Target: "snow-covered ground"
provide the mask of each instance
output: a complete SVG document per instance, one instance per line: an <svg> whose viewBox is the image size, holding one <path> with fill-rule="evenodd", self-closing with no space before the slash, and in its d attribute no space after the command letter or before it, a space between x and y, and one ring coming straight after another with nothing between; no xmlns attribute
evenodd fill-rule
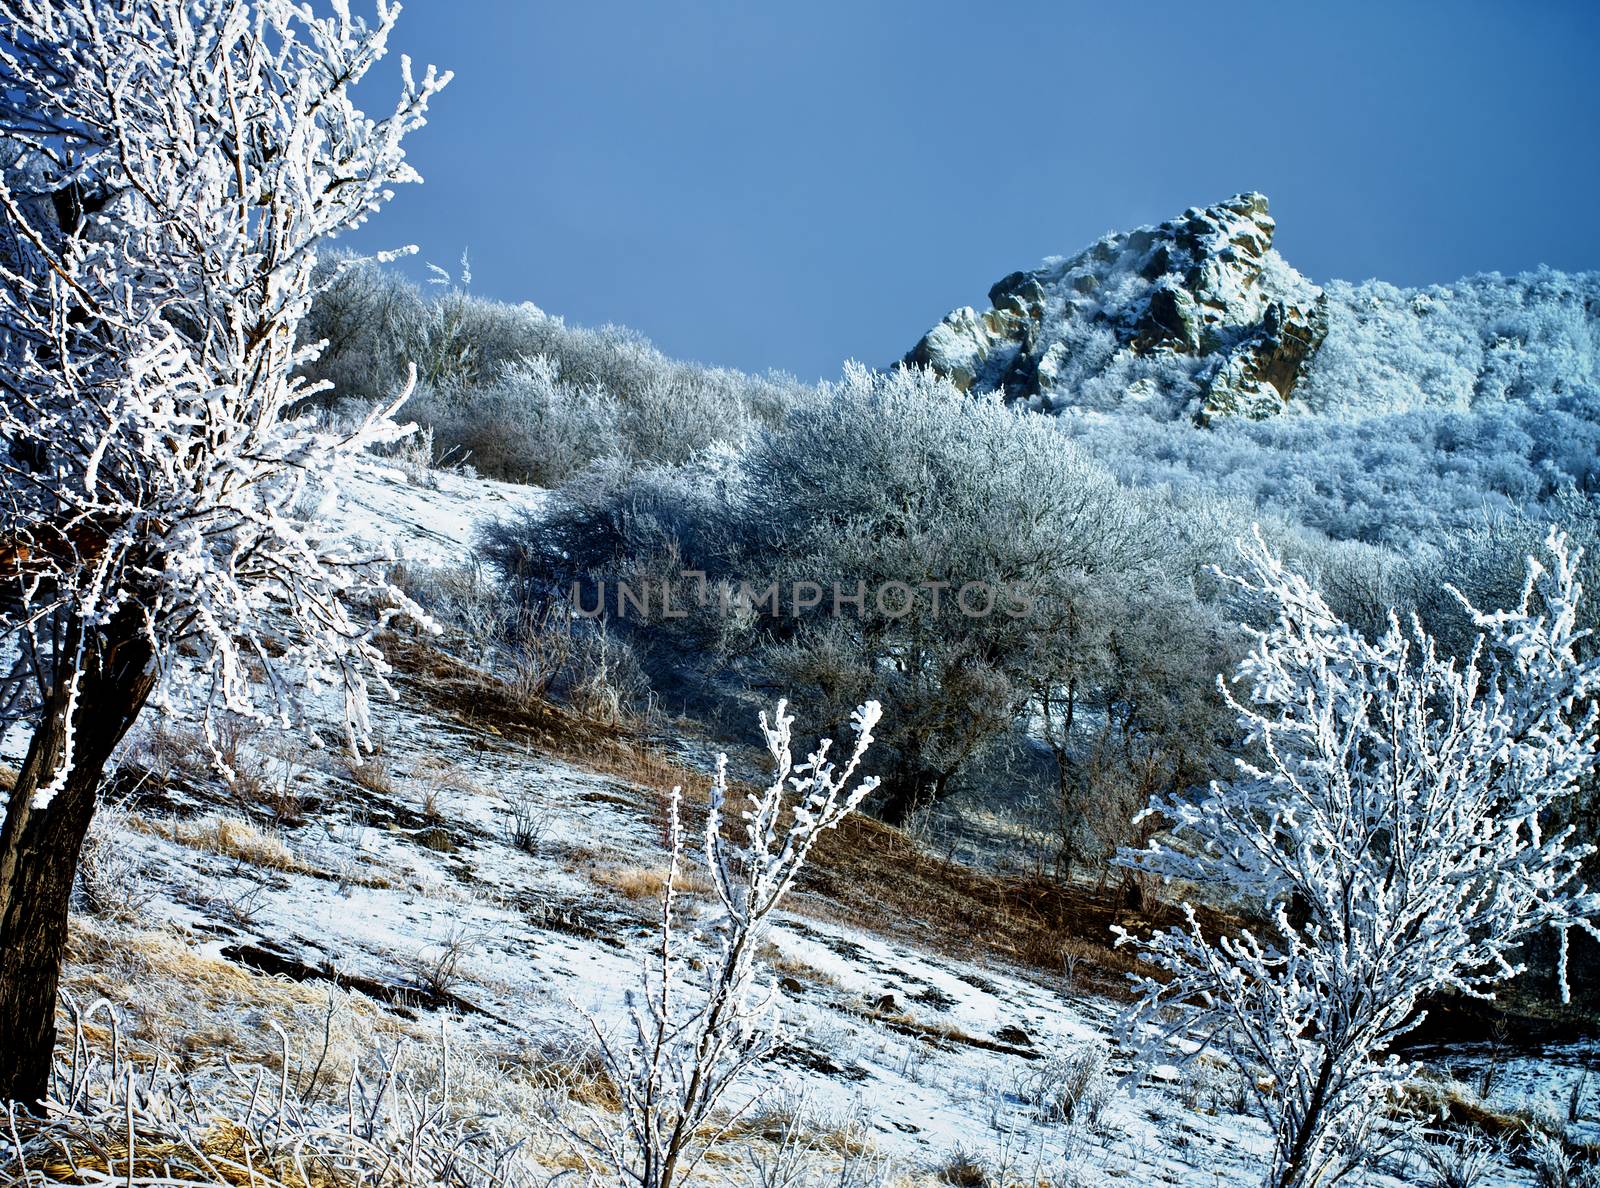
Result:
<svg viewBox="0 0 1600 1188"><path fill-rule="evenodd" d="M138 742L147 766L173 768L157 795L139 792L102 826L133 859L127 901L138 903L137 928L162 933L200 967L244 969L257 979L285 974L303 986L335 981L357 989L373 1009L420 1033L444 1026L503 1066L539 1060L541 1052L583 1041L585 1011L605 1029L619 1024L653 932L652 877L665 867L660 794L536 752L488 724L468 725L442 714L404 683L399 701L375 707L378 758L354 770L334 752L258 736L245 740L260 784L290 806L275 825L182 759L183 722L167 722ZM983 965L838 922L809 896L781 918L766 953L791 1041L741 1089L758 1105L803 1100L810 1116L862 1128L873 1147L911 1178L933 1177L959 1152L987 1167L994 1183L1223 1185L1255 1182L1269 1141L1263 1122L1237 1110L1243 1096L1221 1068L1161 1069L1109 1091L1100 1117L1064 1120L1046 1106L1064 1063L1107 1054L1111 1079L1129 1070L1111 1046L1117 1007L1034 971ZM538 505L539 491L442 474L424 486L368 475L352 489L350 532L391 542L407 561L438 566L464 560L476 520ZM1537 1101L1565 1117L1575 1077L1597 1059L1594 1047L1501 1062L1489 1098L1501 1110ZM106 946L78 945L66 984L106 987ZM1402 1149L1368 1176L1367 1183L1422 1183L1415 1158ZM1582 1098L1576 1140L1600 1139L1600 1076ZM1436 1067L1473 1082L1487 1055L1468 1049L1436 1055ZM1530 1171L1503 1157L1483 1184L1532 1184ZM513 845L511 821L534 821L535 844ZM231 1027L263 1027L261 1011L242 1008ZM142 988L128 983L120 1005L137 1015ZM691 889L685 898L693 914L707 903ZM88 924L97 936L117 936L111 925Z"/></svg>
<svg viewBox="0 0 1600 1188"><path fill-rule="evenodd" d="M435 566L459 563L470 553L475 526L484 520L517 515L539 509L547 494L543 489L441 471L429 471L425 483L408 482L392 471L371 470L356 475L340 493L349 530L354 536L391 543L401 559Z"/></svg>

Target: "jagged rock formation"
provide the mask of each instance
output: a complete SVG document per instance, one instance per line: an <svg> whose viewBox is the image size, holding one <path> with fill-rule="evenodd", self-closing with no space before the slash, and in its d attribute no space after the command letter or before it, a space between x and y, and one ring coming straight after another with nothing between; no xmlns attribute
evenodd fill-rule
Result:
<svg viewBox="0 0 1600 1188"><path fill-rule="evenodd" d="M1070 405L1103 408L1138 402L1172 416L1187 414L1202 422L1218 416L1265 417L1283 409L1327 331L1323 292L1288 266L1271 247L1275 224L1263 195L1248 192L1153 227L1107 235L1073 258L1048 260L1037 270L1010 274L989 290L991 308L981 313L969 307L952 312L908 353L905 361L933 367L965 389L994 389L1048 411Z"/></svg>

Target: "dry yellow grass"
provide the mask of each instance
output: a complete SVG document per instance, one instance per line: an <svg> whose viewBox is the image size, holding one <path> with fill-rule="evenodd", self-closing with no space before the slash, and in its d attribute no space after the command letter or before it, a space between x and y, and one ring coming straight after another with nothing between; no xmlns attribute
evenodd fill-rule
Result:
<svg viewBox="0 0 1600 1188"><path fill-rule="evenodd" d="M181 1141L135 1133L131 1168L127 1134L110 1131L55 1139L56 1156L27 1166L27 1183L79 1184L127 1178L127 1182L172 1180L211 1184L222 1183L248 1188L338 1188L350 1181L321 1159L294 1158L263 1143L258 1136L228 1121L213 1123L195 1139ZM14 1166L2 1166L0 1176L8 1187L25 1181ZM19 1137L26 1141L39 1124L24 1115L18 1121Z"/></svg>
<svg viewBox="0 0 1600 1188"><path fill-rule="evenodd" d="M817 968L804 960L787 954L770 942L763 945L758 954L763 964L780 976L787 976L799 981L836 988L840 983L833 974Z"/></svg>
<svg viewBox="0 0 1600 1188"><path fill-rule="evenodd" d="M624 867L601 867L592 872L592 880L599 885L611 888L631 900L660 900L665 888L667 872L665 868L636 866ZM685 871L680 871L673 883L674 891L681 894L695 895L710 892L710 886L706 881Z"/></svg>
<svg viewBox="0 0 1600 1188"><path fill-rule="evenodd" d="M757 1140L774 1144L801 1139L811 1146L845 1156L858 1157L874 1152L876 1148L866 1127L846 1121L829 1121L812 1116L789 1101L778 1101L739 1116L729 1126L713 1128L727 1140Z"/></svg>
<svg viewBox="0 0 1600 1188"><path fill-rule="evenodd" d="M305 871L309 869L296 858L280 838L265 832L246 820L228 816L212 816L190 821L173 820L165 827L158 826L144 818L130 814L129 825L142 831L168 837L182 844L268 869L287 871Z"/></svg>
<svg viewBox="0 0 1600 1188"><path fill-rule="evenodd" d="M409 781L414 787L420 812L425 819L440 820L445 815L440 806L440 795L447 792L462 796L481 797L487 794L455 761L444 755L427 755L417 760L412 766Z"/></svg>
<svg viewBox="0 0 1600 1188"><path fill-rule="evenodd" d="M384 1014L376 1004L362 996L335 990L327 984L261 975L221 958L201 953L176 934L165 931L126 932L74 918L61 985L69 998L83 1006L103 998L118 1009L124 1038L132 1044L135 1055L163 1053L181 1060L209 1060L224 1052L235 1058L276 1067L281 1059L281 1040L260 1020L271 1017L286 1029L295 1060L314 1059L322 1042L331 995L336 1011L328 1071L346 1075L353 1055L367 1046L374 1034L413 1034L407 1025ZM63 1005L60 1018L65 1025L69 1014Z"/></svg>
<svg viewBox="0 0 1600 1188"><path fill-rule="evenodd" d="M571 1100L585 1107L609 1113L621 1111L622 1103L620 1090L597 1051L589 1049L571 1053L547 1055L527 1070L534 1083L558 1088Z"/></svg>
<svg viewBox="0 0 1600 1188"><path fill-rule="evenodd" d="M338 878L355 885L379 889L394 887L394 880L382 871L341 872L337 874L310 864L297 857L279 836L245 819L226 815L213 815L192 820L170 817L153 817L131 811L123 818L127 827L138 832L166 839L188 847L220 855L264 869L328 880Z"/></svg>

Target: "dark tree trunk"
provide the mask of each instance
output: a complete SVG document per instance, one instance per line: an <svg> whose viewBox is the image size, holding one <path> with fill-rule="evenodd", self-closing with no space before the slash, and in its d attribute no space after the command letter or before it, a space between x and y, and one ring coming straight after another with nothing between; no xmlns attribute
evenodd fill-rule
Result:
<svg viewBox="0 0 1600 1188"><path fill-rule="evenodd" d="M76 710L68 708L66 672L56 672L56 691L47 703L8 804L0 840L0 1098L32 1105L46 1096L55 1040L55 1010L61 963L66 945L69 902L82 843L95 810L98 789L105 766L148 698L155 680L152 650L130 615L119 615L92 650L81 676ZM70 713L74 747L66 778L44 808L33 807L34 794L57 776L64 760Z"/></svg>

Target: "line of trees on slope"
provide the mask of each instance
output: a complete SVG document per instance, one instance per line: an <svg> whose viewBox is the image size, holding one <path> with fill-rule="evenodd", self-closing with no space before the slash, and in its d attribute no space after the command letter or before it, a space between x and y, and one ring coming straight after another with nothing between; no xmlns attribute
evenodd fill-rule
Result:
<svg viewBox="0 0 1600 1188"><path fill-rule="evenodd" d="M780 372L762 376L668 359L637 332L611 324L594 330L573 326L530 305L483 300L454 285L430 294L378 262L336 257L319 265L326 282L300 331L303 343L327 342L325 350L305 367L307 378L330 385L339 403L359 408L390 398L414 363L418 382L406 413L429 433L435 461L468 465L487 477L547 486L559 484L598 460L676 465L719 443L743 443L758 426L774 423L806 387Z"/></svg>
<svg viewBox="0 0 1600 1188"><path fill-rule="evenodd" d="M892 820L949 789L1024 720L1053 756L1062 865L1110 853L1122 822L1152 787L1205 778L1227 746L1207 696L1229 646L1205 570L1255 521L1361 630L1381 631L1389 606L1416 613L1459 655L1471 646L1471 627L1437 585L1449 579L1491 605L1514 593L1521 562L1553 521L1580 539L1593 532L1600 409L1584 351L1594 336L1586 277L1482 278L1420 297L1377 284L1342 288L1340 333L1318 366L1318 398L1296 415L1199 431L1134 413L1042 419L956 398L935 380L854 373L821 388L670 360L632 331L573 327L533 307L486 300L447 285L429 294L393 272L373 264L345 270L316 304L302 333L331 343L310 371L359 404L391 390L409 357L418 359L423 381L409 410L432 435L433 456L500 477L562 487L555 522L498 532L488 555L514 576L525 611L507 617L518 633L562 617L561 593L580 580L591 607L602 582L673 583L683 621L644 610L607 618L603 637L579 633L637 695L649 687L686 698L707 684L706 657L737 666L737 684L811 688L809 710L833 717L882 681L901 690L896 763L881 806ZM1046 592L1026 620L973 620L930 590L909 619L811 608L775 616L759 605L699 614L699 580L812 582L853 591L857 582L1034 579Z"/></svg>

